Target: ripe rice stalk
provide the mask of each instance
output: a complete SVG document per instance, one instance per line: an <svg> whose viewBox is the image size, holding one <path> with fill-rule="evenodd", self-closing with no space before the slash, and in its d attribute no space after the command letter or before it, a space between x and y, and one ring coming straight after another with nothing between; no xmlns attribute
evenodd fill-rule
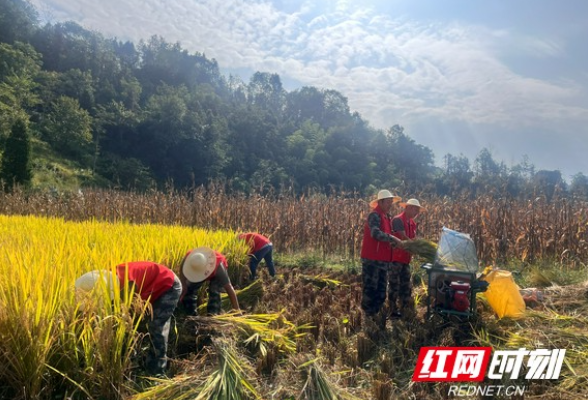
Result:
<svg viewBox="0 0 588 400"><path fill-rule="evenodd" d="M203 385L201 391L194 400L204 400L215 399L232 400L261 399L261 397L251 382L251 377L255 376L255 372L247 360L240 356L236 348L229 341L220 341L214 346L217 352L219 367L206 381Z"/></svg>
<svg viewBox="0 0 588 400"><path fill-rule="evenodd" d="M404 241L402 248L413 254L422 258L425 262L430 263L434 263L437 251L438 245L432 241L420 238Z"/></svg>
<svg viewBox="0 0 588 400"><path fill-rule="evenodd" d="M358 398L340 388L334 383L329 378L320 365L318 359L312 359L298 366L298 368L306 377L305 382L300 394L300 399L315 400L360 400Z"/></svg>
<svg viewBox="0 0 588 400"><path fill-rule="evenodd" d="M529 284L534 287L540 287L542 288L552 286L554 283L554 273L550 272L543 271L537 268L533 268L530 272L531 272L528 278Z"/></svg>
<svg viewBox="0 0 588 400"><path fill-rule="evenodd" d="M263 283L259 280L257 280L252 283L246 287L240 290L236 290L236 294L241 307L252 307L256 305L259 300L263 297L264 292ZM221 305L223 309L229 309L231 306L229 296L225 293L221 293ZM204 303L199 305L197 310L200 315L206 315L207 302Z"/></svg>
<svg viewBox="0 0 588 400"><path fill-rule="evenodd" d="M528 310L525 319L514 325L510 326L508 330L503 326L506 337L498 347L513 348L525 348L532 349L537 348L560 349L567 349L557 389L557 393L568 392L583 393L588 387L588 370L586 366L586 357L588 353L588 339L585 333L588 328L588 319L581 314L561 314L552 308L543 310Z"/></svg>
<svg viewBox="0 0 588 400"><path fill-rule="evenodd" d="M327 287L333 289L340 286L348 286L340 281L326 277L321 275L314 276L302 275L298 275L302 281L306 283L310 283L317 287L321 289Z"/></svg>
<svg viewBox="0 0 588 400"><path fill-rule="evenodd" d="M197 245L206 245L221 250L232 249L233 253L225 253L231 262L239 263L246 259L246 249L232 232L213 232L177 226L133 225L126 222L114 224L95 221L69 222L62 219L0 215L0 351L5 361L0 369L0 380L5 388L11 387L17 397L36 398L43 392L54 390L57 385L65 392L79 391L80 386L95 397L108 398L119 397L124 393L131 366L131 355L138 351L136 329L146 309L131 310L131 295L117 291L114 302L105 301L109 291L98 288L84 299L78 297L74 288L75 279L91 269L111 269L123 262L135 260L150 260L164 264L178 272L180 261L187 250Z"/></svg>
<svg viewBox="0 0 588 400"><path fill-rule="evenodd" d="M472 329L471 332L473 337L473 341L477 346L484 347L484 346L489 347L493 347L498 348L499 346L503 346L507 339L492 333L487 329L483 327L479 329Z"/></svg>
<svg viewBox="0 0 588 400"><path fill-rule="evenodd" d="M202 321L209 321L213 323L220 323L225 326L233 325L243 336L244 343L268 343L276 347L281 353L295 353L297 349L297 345L296 340L306 335L304 331L309 329L308 325L297 326L287 320L283 317L283 313L263 314L246 314L235 313L209 317Z"/></svg>
<svg viewBox="0 0 588 400"><path fill-rule="evenodd" d="M392 380L383 378L382 380L376 378L373 382L373 386L372 391L374 396L374 400L387 400L393 398L395 391L394 383Z"/></svg>
<svg viewBox="0 0 588 400"><path fill-rule="evenodd" d="M131 367L132 357L142 336L136 332L146 310L147 305L115 304L109 315L92 313L84 316L79 322L79 327L71 327L79 332L77 348L78 365L85 365L86 368L78 370L70 370L71 375L76 372L77 381L97 397L114 390L120 394L125 391L128 383L126 379ZM67 353L61 353L66 357L73 356Z"/></svg>
<svg viewBox="0 0 588 400"><path fill-rule="evenodd" d="M196 375L190 374L183 374L185 375L176 376L171 379L151 378L149 379L154 385L148 389L134 395L129 400L153 400L164 399L187 400L194 400L201 392L201 388L204 381L200 374Z"/></svg>
<svg viewBox="0 0 588 400"><path fill-rule="evenodd" d="M255 373L248 360L241 356L232 343L227 340L218 340L213 346L216 357L216 368L212 369L207 364L211 361L208 355L197 362L194 371L201 371L197 374L188 374L175 377L171 379L151 379L156 385L151 388L133 396L130 400L147 400L166 399L189 400L208 400L212 399L233 400L242 400L261 399L260 395L252 382Z"/></svg>

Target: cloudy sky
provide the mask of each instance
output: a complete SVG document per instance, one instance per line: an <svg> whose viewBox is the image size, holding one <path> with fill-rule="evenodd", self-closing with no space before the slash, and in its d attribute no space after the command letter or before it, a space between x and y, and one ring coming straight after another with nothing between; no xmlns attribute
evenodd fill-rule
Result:
<svg viewBox="0 0 588 400"><path fill-rule="evenodd" d="M288 91L305 85L337 90L348 98L351 109L358 112L375 127L385 129L399 123L416 142L432 149L440 166L446 153L467 156L472 162L483 147L489 148L495 159L510 166L520 163L525 155L539 169L559 169L567 181L576 172L588 173L588 0L503 0L481 1L453 0L65 0L31 0L44 20L55 22L70 20L110 37L136 42L158 34L169 42L178 42L190 52L201 52L217 60L223 74L239 74L246 83L255 71L278 73Z"/></svg>

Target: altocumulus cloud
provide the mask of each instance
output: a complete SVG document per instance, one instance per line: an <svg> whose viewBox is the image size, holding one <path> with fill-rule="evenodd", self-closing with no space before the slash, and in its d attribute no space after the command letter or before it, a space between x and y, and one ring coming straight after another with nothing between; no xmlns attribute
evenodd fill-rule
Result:
<svg viewBox="0 0 588 400"><path fill-rule="evenodd" d="M472 155L459 146L459 137L449 138L458 147L444 149L441 141L435 142L432 133L411 131L411 127L422 129L425 122L441 126L446 135L474 135L465 142L481 146L496 142L484 135L497 128L510 133L500 140L507 140L514 133L527 131L540 126L542 130L559 129L565 122L577 127L588 123L586 86L574 80L555 77L539 79L513 70L505 60L509 54L526 55L539 63L542 58L562 56L566 49L558 40L536 37L503 28L499 30L461 22L421 21L388 17L374 8L360 6L360 2L336 1L330 9L321 2L288 2L288 12L282 11L269 1L217 0L127 0L123 2L111 0L32 0L34 4L53 21L72 20L106 35L136 42L157 34L172 42L177 42L190 51L197 51L217 60L221 68L271 72L302 84L338 90L347 97L351 108L358 111L376 127L387 128L396 123L406 126L411 134L426 145L438 146L442 151ZM510 152L502 149L503 144L494 144L496 153L505 157L527 154L534 160L533 151ZM515 142L504 144L505 148L517 146ZM545 141L553 140L549 134L543 134ZM557 163L552 168L565 168Z"/></svg>

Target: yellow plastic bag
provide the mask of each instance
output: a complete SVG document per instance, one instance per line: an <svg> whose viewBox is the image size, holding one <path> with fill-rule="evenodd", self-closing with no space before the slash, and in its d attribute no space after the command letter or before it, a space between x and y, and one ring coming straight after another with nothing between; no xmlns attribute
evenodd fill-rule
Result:
<svg viewBox="0 0 588 400"><path fill-rule="evenodd" d="M525 303L514 280L510 271L496 269L489 272L481 279L485 280L490 284L487 290L484 294L493 310L495 311L499 318L508 317L517 318L522 316L525 311Z"/></svg>

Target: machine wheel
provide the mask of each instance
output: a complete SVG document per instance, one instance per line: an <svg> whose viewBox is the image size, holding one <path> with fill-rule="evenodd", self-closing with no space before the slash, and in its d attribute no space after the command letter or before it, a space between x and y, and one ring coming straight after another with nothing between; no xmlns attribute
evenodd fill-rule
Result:
<svg viewBox="0 0 588 400"><path fill-rule="evenodd" d="M442 329L451 324L451 322L445 316L440 314L436 312L432 312L427 315L426 321L427 328L431 331L438 331Z"/></svg>

